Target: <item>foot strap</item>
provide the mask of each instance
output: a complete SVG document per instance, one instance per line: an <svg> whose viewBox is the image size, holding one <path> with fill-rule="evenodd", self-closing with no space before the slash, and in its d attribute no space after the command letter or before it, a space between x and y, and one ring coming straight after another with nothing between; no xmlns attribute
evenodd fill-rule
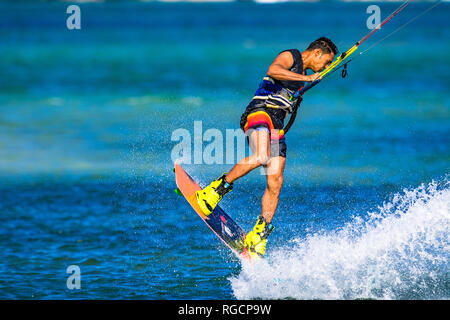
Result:
<svg viewBox="0 0 450 320"><path fill-rule="evenodd" d="M225 178L226 174L225 172L218 180L222 180L221 181L220 185L214 190L221 196L223 196L222 197L233 189L233 183L228 183Z"/></svg>
<svg viewBox="0 0 450 320"><path fill-rule="evenodd" d="M261 239L266 239L271 233L274 229L275 228L272 224L267 222L265 218L263 216L259 216L258 218L257 225L258 226L263 224L263 228L262 231L259 232Z"/></svg>

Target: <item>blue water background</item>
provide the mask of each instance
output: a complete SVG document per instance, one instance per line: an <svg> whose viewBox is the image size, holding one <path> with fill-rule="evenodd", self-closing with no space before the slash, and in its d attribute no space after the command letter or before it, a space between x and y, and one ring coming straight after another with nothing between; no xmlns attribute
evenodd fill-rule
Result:
<svg viewBox="0 0 450 320"><path fill-rule="evenodd" d="M240 116L276 54L287 48L305 49L309 42L325 34L344 52L366 33L367 3L293 3L270 5L247 3L204 4L117 2L79 5L82 13L82 30L66 29L67 3L1 2L0 7L0 265L0 299L224 299L268 297L262 292L242 295L231 279L240 277L243 267L176 193L170 152L176 143L170 139L175 129L183 128L193 133L194 121L202 121L203 129L238 129ZM370 220L369 214L405 188L416 188L435 179L446 191L449 171L450 103L448 92L450 85L449 3L444 3L349 64L349 75L342 80L337 72L306 95L295 124L287 136L288 154L284 185L268 249L269 254L294 239L305 239L311 234L332 232L354 222L355 217ZM450 295L448 232L431 241L437 269L426 269L411 284L394 288L388 283L368 284L370 294L348 291L337 298L449 299ZM237 182L233 191L223 202L223 207L246 230L252 227L260 210L260 199L265 187L264 177L254 172ZM414 3L385 26L362 50L427 8L430 3ZM232 166L203 164L186 166L189 172L204 185ZM80 265L82 277L80 290L68 290L66 267ZM400 5L379 3L383 17ZM313 292L303 298L336 298L326 292ZM415 254L404 266L414 265ZM448 207L448 196L441 205ZM302 296L290 293L286 298Z"/></svg>

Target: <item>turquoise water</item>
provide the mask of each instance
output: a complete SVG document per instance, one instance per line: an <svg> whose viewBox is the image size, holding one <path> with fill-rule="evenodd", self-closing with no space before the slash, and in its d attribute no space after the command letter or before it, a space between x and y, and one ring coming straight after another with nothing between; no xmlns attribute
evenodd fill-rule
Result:
<svg viewBox="0 0 450 320"><path fill-rule="evenodd" d="M295 124L287 136L288 156L283 190L274 223L276 229L269 242L267 263L249 267L230 254L181 198L174 193L171 152L176 143L170 139L176 129L183 128L193 133L195 121L202 121L203 129L238 129L240 116L276 54L286 48L304 49L309 42L325 34L344 52L366 33L366 3L327 3L260 5L251 3L183 4L121 2L80 5L82 30L68 30L65 24L67 3L8 2L0 4L0 209L1 262L0 299L229 299L256 298L279 299L448 299L450 295L449 244L449 142L450 32L447 22L450 4L444 3L349 64L349 75L342 80L338 72L306 94ZM245 229L251 228L260 210L260 199L265 187L264 178L255 171L236 183L233 191L223 202L223 207ZM375 35L363 50L428 7L429 3L413 3ZM185 168L204 185L232 166L200 164ZM77 264L81 271L81 289L68 290L66 268ZM399 4L379 4L383 17L394 10Z"/></svg>

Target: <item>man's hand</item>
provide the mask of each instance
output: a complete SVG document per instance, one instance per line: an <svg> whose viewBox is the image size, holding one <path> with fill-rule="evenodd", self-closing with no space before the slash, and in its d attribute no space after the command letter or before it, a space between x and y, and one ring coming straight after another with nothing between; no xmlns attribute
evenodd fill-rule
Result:
<svg viewBox="0 0 450 320"><path fill-rule="evenodd" d="M320 76L319 78L320 73L319 72L312 74L304 77L307 78L303 81L310 82L317 80L320 80Z"/></svg>

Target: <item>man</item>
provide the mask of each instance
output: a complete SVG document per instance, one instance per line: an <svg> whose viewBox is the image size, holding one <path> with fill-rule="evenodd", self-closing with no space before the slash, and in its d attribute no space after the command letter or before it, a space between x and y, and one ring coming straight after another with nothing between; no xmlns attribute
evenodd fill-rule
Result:
<svg viewBox="0 0 450 320"><path fill-rule="evenodd" d="M294 49L282 51L269 66L267 74L264 78L250 103L241 118L241 128L245 133L254 154L239 161L229 172L224 174L205 188L196 193L198 202L205 215L210 215L225 194L232 190L234 181L263 165L267 179L267 186L262 199L262 211L252 231L247 234L244 244L252 258L264 256L268 236L274 228L271 222L277 207L282 184L286 158L286 146L283 128L285 118L288 112L292 112L292 108L295 102L290 99L292 94L303 86L304 82L310 82L315 80L319 77L319 73L329 65L338 51L334 43L329 38L321 37L311 43L304 52ZM310 75L305 75L308 68L316 73Z"/></svg>

